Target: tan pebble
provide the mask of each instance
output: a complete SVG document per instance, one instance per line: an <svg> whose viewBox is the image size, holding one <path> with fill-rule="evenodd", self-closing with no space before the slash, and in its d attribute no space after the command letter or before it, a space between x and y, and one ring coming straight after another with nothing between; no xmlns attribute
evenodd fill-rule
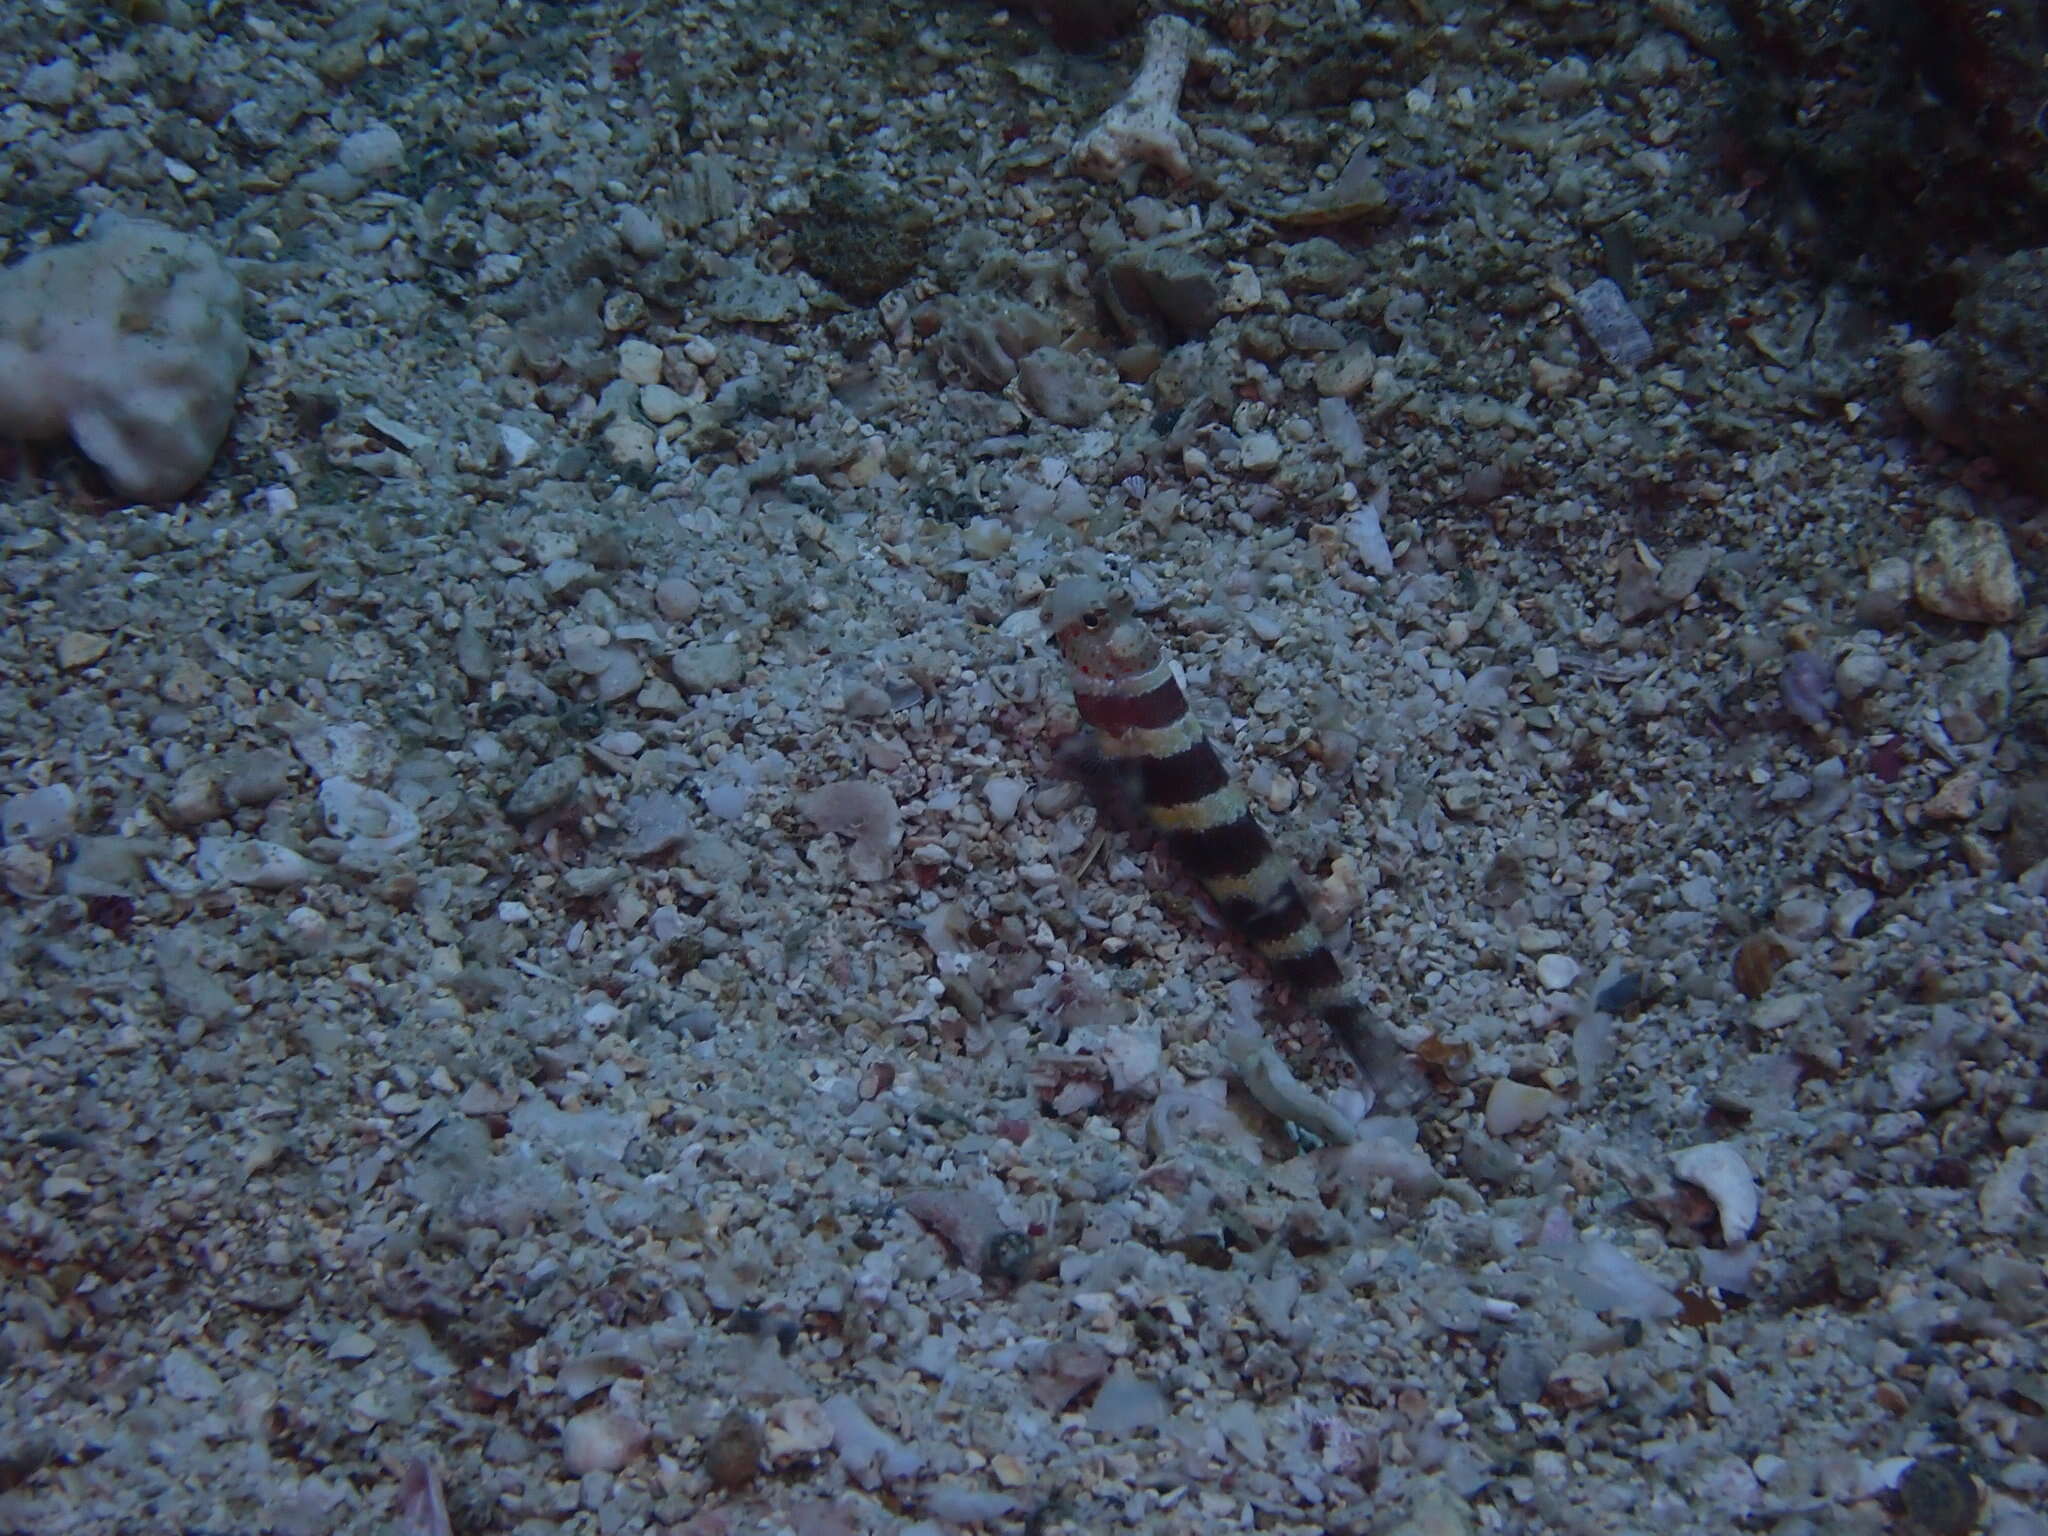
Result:
<svg viewBox="0 0 2048 1536"><path fill-rule="evenodd" d="M1544 1398L1555 1406L1570 1409L1589 1407L1604 1400L1608 1393L1608 1382L1600 1362L1587 1352L1575 1352L1566 1356L1545 1384Z"/></svg>
<svg viewBox="0 0 2048 1536"><path fill-rule="evenodd" d="M1357 395L1371 379L1376 364L1370 343L1360 340L1318 362L1314 372L1314 383L1320 395L1347 398Z"/></svg>
<svg viewBox="0 0 2048 1536"><path fill-rule="evenodd" d="M684 576L669 576L657 583L654 594L656 605L663 618L678 622L692 618L702 606L703 597L699 588Z"/></svg>
<svg viewBox="0 0 2048 1536"><path fill-rule="evenodd" d="M1844 700L1852 702L1869 694L1883 682L1888 670L1887 664L1879 654L1868 647L1856 646L1845 652L1836 666L1835 683Z"/></svg>
<svg viewBox="0 0 2048 1536"><path fill-rule="evenodd" d="M1291 774L1281 772L1276 774L1266 789L1264 799L1270 810L1276 814L1283 814L1290 810L1296 802L1298 791L1298 783Z"/></svg>
<svg viewBox="0 0 2048 1536"><path fill-rule="evenodd" d="M643 386L657 384L661 377L663 358L659 348L641 339L630 338L620 343L618 354L619 376L627 382Z"/></svg>
<svg viewBox="0 0 2048 1536"><path fill-rule="evenodd" d="M1504 1078L1495 1081L1490 1091L1484 1113L1487 1132L1497 1138L1512 1135L1535 1126L1552 1113L1558 1102L1558 1096L1545 1088Z"/></svg>
<svg viewBox="0 0 2048 1536"><path fill-rule="evenodd" d="M877 478L883 468L884 448L880 439L868 439L843 467L842 472L851 486L858 488L867 486Z"/></svg>
<svg viewBox="0 0 2048 1536"><path fill-rule="evenodd" d="M633 421L617 421L606 428L601 438L607 455L614 463L629 467L652 468L655 463L655 433L644 423Z"/></svg>
<svg viewBox="0 0 2048 1536"><path fill-rule="evenodd" d="M195 706L211 698L216 690L215 680L206 670L188 659L182 659L172 667L159 685L160 696L167 702L182 707Z"/></svg>
<svg viewBox="0 0 2048 1536"><path fill-rule="evenodd" d="M990 1460L990 1471L997 1482L1003 1487L1014 1488L1023 1486L1028 1479L1027 1471L1017 1458L1007 1453L999 1453Z"/></svg>
<svg viewBox="0 0 2048 1536"><path fill-rule="evenodd" d="M174 824L183 827L196 826L225 815L225 808L218 779L219 767L212 763L200 763L186 768L175 783L165 808L169 818Z"/></svg>
<svg viewBox="0 0 2048 1536"><path fill-rule="evenodd" d="M90 665L107 653L112 643L109 637L89 632L69 631L62 635L58 641L57 654L60 667L65 670L76 670Z"/></svg>
<svg viewBox="0 0 2048 1536"><path fill-rule="evenodd" d="M688 409L688 402L675 390L658 382L642 386L639 395L639 403L642 414L656 426L665 425L683 414Z"/></svg>
<svg viewBox="0 0 2048 1536"><path fill-rule="evenodd" d="M1914 595L1922 607L1941 616L1965 621L1992 624L2009 623L2022 612L2022 597L2011 551L2001 527L1988 520L1965 520L1943 517L1931 521L1914 559Z"/></svg>
<svg viewBox="0 0 2048 1536"><path fill-rule="evenodd" d="M1975 770L1966 770L1949 778L1924 805L1922 810L1928 819L1942 821L1966 821L1975 811L1979 777Z"/></svg>
<svg viewBox="0 0 2048 1536"><path fill-rule="evenodd" d="M1531 383L1536 392L1549 398L1558 398L1571 393L1577 388L1580 376L1575 369L1554 363L1540 355L1530 358Z"/></svg>

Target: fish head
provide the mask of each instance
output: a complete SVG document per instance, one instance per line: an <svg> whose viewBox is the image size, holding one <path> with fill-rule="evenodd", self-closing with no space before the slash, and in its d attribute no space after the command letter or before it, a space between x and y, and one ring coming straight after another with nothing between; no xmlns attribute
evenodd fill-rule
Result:
<svg viewBox="0 0 2048 1536"><path fill-rule="evenodd" d="M1045 601L1045 620L1062 655L1075 672L1096 680L1111 681L1138 676L1157 666L1161 658L1159 646L1148 627L1137 618L1131 598L1124 590L1092 577L1078 577L1061 582Z"/></svg>

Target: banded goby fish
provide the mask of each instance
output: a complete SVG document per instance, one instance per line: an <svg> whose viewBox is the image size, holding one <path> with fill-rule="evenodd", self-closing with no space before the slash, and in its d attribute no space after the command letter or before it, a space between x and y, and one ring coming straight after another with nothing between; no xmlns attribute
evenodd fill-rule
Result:
<svg viewBox="0 0 2048 1536"><path fill-rule="evenodd" d="M1064 580L1048 597L1043 614L1070 672L1077 710L1107 757L1137 770L1139 796L1146 817L1219 910L1304 1006L1319 1015L1356 1062L1380 1105L1410 1107L1425 1091L1421 1074L1386 1027L1359 1002L1303 898L1296 867L1276 848L1194 714L1163 647L1137 615L1127 593L1093 577Z"/></svg>

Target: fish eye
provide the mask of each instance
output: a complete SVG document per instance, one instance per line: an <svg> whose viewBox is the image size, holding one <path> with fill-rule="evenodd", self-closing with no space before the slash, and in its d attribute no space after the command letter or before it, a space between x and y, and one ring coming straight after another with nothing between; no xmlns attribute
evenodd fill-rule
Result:
<svg viewBox="0 0 2048 1536"><path fill-rule="evenodd" d="M1104 610L1098 608L1086 612L1081 619L1082 626L1089 631L1094 631L1100 629L1105 621L1106 616Z"/></svg>

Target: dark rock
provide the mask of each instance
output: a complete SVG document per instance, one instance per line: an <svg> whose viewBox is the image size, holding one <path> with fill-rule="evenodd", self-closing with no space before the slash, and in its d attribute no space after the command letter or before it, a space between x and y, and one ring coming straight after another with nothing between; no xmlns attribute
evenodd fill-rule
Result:
<svg viewBox="0 0 2048 1536"><path fill-rule="evenodd" d="M2048 249L2033 249L2012 255L1991 269L1981 286L1959 306L1953 341L1961 357L1964 410L1969 428L2016 481L2037 494L2048 494Z"/></svg>
<svg viewBox="0 0 2048 1536"><path fill-rule="evenodd" d="M1116 40L1135 30L1146 9L1141 0L1031 0L1029 10L1061 49L1071 52L1091 50Z"/></svg>
<svg viewBox="0 0 2048 1536"><path fill-rule="evenodd" d="M813 192L811 210L793 233L796 260L822 283L853 303L870 304L902 284L916 271L925 253L930 220L922 211L879 183L840 175L827 176Z"/></svg>
<svg viewBox="0 0 2048 1536"><path fill-rule="evenodd" d="M1922 0L1903 6L1884 0L1818 0L1797 10L1756 0L1735 0L1725 8L1733 29L1704 39L1729 81L1729 122L1740 169L1767 174L1780 202L1781 236L1829 268L1868 270L1915 323L1931 333L1949 324L1969 257L1982 250L1997 254L2048 243L2048 161L2040 153L2039 106L2048 93L2038 6L2013 6L1998 0Z"/></svg>
<svg viewBox="0 0 2048 1536"><path fill-rule="evenodd" d="M2014 879L2048 857L2048 775L2037 775L2024 781L2013 790L2006 827L2001 841L2000 860L2002 874Z"/></svg>
<svg viewBox="0 0 2048 1536"><path fill-rule="evenodd" d="M1222 290L1216 265L1183 247L1148 245L1127 248L1110 259L1103 276L1102 295L1105 307L1127 336L1173 344L1206 337L1222 316Z"/></svg>

